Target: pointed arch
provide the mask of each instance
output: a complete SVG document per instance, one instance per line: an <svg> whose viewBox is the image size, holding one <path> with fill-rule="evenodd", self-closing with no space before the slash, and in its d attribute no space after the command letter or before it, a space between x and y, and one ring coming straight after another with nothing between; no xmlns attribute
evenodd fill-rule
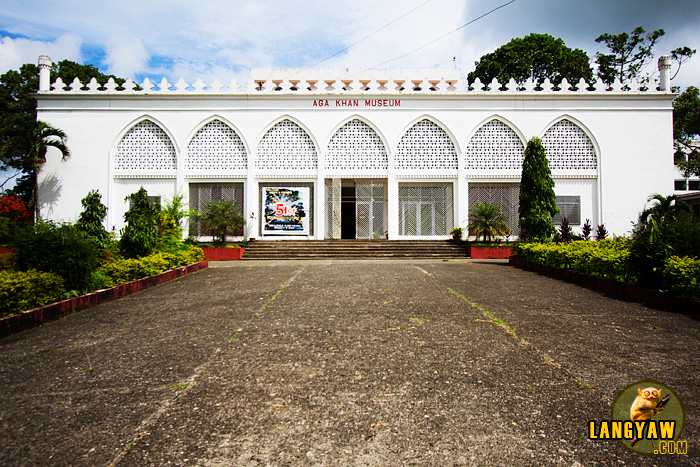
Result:
<svg viewBox="0 0 700 467"><path fill-rule="evenodd" d="M443 128L430 118L424 117L411 126L404 134L397 146L397 150L394 159L394 165L397 170L406 169L413 170L417 169L424 170L458 170L458 153L452 140Z"/></svg>
<svg viewBox="0 0 700 467"><path fill-rule="evenodd" d="M298 123L287 116L278 121L265 132L258 145L255 166L256 170L298 170L305 171L316 170L318 165L318 153L316 144L307 131Z"/></svg>
<svg viewBox="0 0 700 467"><path fill-rule="evenodd" d="M478 170L506 169L521 170L524 156L524 139L521 134L517 133L512 125L506 120L495 115L481 125L472 136L467 146L466 153L466 168Z"/></svg>
<svg viewBox="0 0 700 467"><path fill-rule="evenodd" d="M163 172L174 172L176 168L176 157L177 151L172 138L166 131L163 126L150 116L143 116L130 124L119 139L114 156L114 169L118 171L140 171L145 170Z"/></svg>
<svg viewBox="0 0 700 467"><path fill-rule="evenodd" d="M358 116L354 116L339 127L333 134L329 141L325 163L326 170L388 170L388 155L386 143L374 127Z"/></svg>
<svg viewBox="0 0 700 467"><path fill-rule="evenodd" d="M567 115L554 120L549 126L542 137L542 141L552 170L597 170L597 156L598 152L590 134L581 124L571 117Z"/></svg>
<svg viewBox="0 0 700 467"><path fill-rule="evenodd" d="M243 171L247 169L247 156L248 152L245 144L237 132L226 122L217 116L210 118L200 127L189 141L184 162L185 171L209 170L216 171Z"/></svg>

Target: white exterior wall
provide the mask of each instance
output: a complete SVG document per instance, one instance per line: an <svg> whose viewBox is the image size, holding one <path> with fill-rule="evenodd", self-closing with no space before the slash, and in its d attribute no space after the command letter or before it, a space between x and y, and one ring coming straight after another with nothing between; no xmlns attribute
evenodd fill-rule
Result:
<svg viewBox="0 0 700 467"><path fill-rule="evenodd" d="M63 163L50 154L40 175L42 215L54 220L75 221L82 209L79 201L92 189L99 190L108 209L107 227L120 230L127 205L123 198L143 186L150 194L169 199L178 192L188 197L188 182L245 182L245 216L255 213L256 228L249 226L247 236L258 236L260 183L287 182L314 182L315 218L313 238L323 238L325 229L324 178L388 178L389 238L398 238L398 187L400 183L430 182L453 182L455 224L466 228L468 207L467 190L471 182L518 182L520 171L466 169L466 152L472 137L482 125L495 118L508 123L525 145L532 136L542 137L551 125L564 117L580 126L592 141L598 160L597 171L553 171L557 195L581 195L581 222L588 217L593 225L604 223L611 234L622 235L629 232L650 193L671 194L673 190L672 101L674 95L666 92L610 91L555 92L551 91L447 91L434 92L331 92L255 91L254 84L245 91L222 92L192 91L47 91L38 93L38 118L66 132L72 157ZM204 177L186 178L183 162L189 142L200 128L215 117L230 126L242 140L248 155L248 172L224 175L211 172ZM390 167L385 173L325 173L324 164L329 143L337 129L355 117L369 124L385 143ZM135 171L127 178L118 178L112 164L120 140L133 125L146 118L160 126L171 139L176 152L177 170L169 174ZM290 119L306 131L316 146L319 168L312 173L289 170L278 173L257 173L254 165L259 142L272 126L284 119ZM410 127L426 117L447 132L458 154L458 171L397 170L393 163L399 142ZM400 100L400 107L365 108L365 99ZM336 100L358 99L359 107L336 107ZM314 101L329 100L330 107L314 107Z"/></svg>

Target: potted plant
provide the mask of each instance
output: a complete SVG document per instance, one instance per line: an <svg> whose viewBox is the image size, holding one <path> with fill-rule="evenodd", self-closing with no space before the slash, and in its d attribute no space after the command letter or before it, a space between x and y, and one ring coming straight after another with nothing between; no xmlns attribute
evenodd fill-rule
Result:
<svg viewBox="0 0 700 467"><path fill-rule="evenodd" d="M451 231L450 230L450 234L455 242L460 241L462 237L463 233L463 229L460 227L453 227Z"/></svg>

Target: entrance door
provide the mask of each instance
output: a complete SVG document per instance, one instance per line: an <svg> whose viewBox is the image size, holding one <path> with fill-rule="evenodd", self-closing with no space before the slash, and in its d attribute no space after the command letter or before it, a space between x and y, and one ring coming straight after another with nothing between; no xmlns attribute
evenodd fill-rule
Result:
<svg viewBox="0 0 700 467"><path fill-rule="evenodd" d="M341 239L356 239L356 207L355 186L345 186L341 188Z"/></svg>

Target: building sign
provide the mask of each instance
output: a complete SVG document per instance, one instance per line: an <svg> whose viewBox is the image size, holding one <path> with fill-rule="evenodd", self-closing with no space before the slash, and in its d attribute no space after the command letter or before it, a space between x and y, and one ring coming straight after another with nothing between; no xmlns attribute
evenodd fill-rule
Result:
<svg viewBox="0 0 700 467"><path fill-rule="evenodd" d="M310 187L263 187L262 192L264 204L263 235L272 235L276 234L293 235L309 235L309 219L305 207L310 201Z"/></svg>
<svg viewBox="0 0 700 467"><path fill-rule="evenodd" d="M312 107L319 108L344 108L351 107L374 108L401 107L401 99L318 99L313 101Z"/></svg>

